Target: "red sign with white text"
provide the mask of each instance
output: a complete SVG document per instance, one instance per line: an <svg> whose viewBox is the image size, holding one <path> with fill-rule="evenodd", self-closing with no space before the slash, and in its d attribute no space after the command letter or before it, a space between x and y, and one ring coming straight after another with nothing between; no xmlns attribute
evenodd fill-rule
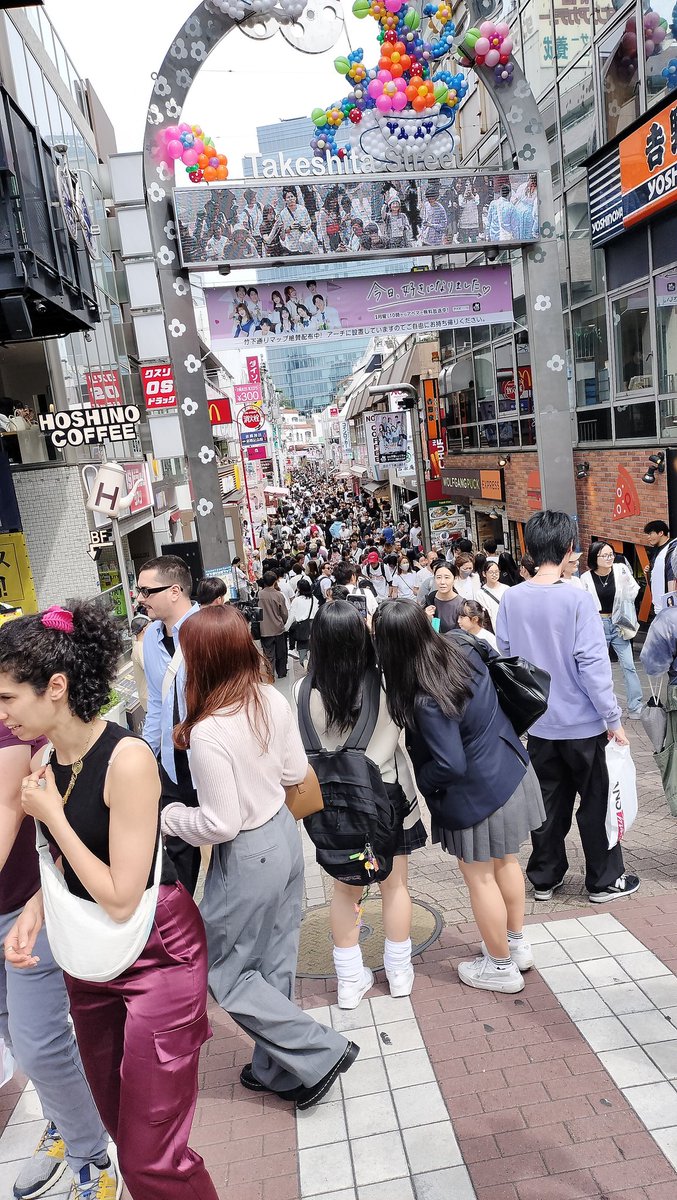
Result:
<svg viewBox="0 0 677 1200"><path fill-rule="evenodd" d="M111 404L119 404L123 402L123 397L120 382L119 374L117 370L95 371L86 374L85 379L91 405L95 407L105 406Z"/></svg>
<svg viewBox="0 0 677 1200"><path fill-rule="evenodd" d="M258 429L263 425L264 421L262 411L258 408L250 407L243 410L239 417L246 429Z"/></svg>
<svg viewBox="0 0 677 1200"><path fill-rule="evenodd" d="M226 425L232 423L232 414L230 401L226 396L218 399L211 399L209 402L209 413L211 425Z"/></svg>
<svg viewBox="0 0 677 1200"><path fill-rule="evenodd" d="M153 506L153 498L152 489L149 481L147 465L145 462L126 462L121 464L124 470L127 490L127 495L131 492L137 482L140 482L131 505L126 515L133 515Z"/></svg>
<svg viewBox="0 0 677 1200"><path fill-rule="evenodd" d="M261 384L239 384L234 386L235 403L247 406L259 404L262 402Z"/></svg>
<svg viewBox="0 0 677 1200"><path fill-rule="evenodd" d="M260 363L257 356L248 356L246 359L247 375L249 383L257 384L261 384Z"/></svg>
<svg viewBox="0 0 677 1200"><path fill-rule="evenodd" d="M269 453L266 445L255 445L247 448L247 456L249 460L267 459Z"/></svg>
<svg viewBox="0 0 677 1200"><path fill-rule="evenodd" d="M140 374L147 412L159 411L177 408L177 397L172 368L169 364L157 364L159 365L140 367Z"/></svg>

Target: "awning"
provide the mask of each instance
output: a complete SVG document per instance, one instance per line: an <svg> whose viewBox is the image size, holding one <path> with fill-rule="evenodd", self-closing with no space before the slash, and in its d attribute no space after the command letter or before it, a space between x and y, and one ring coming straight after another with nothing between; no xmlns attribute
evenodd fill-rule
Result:
<svg viewBox="0 0 677 1200"><path fill-rule="evenodd" d="M445 396L455 392L462 391L468 389L474 377L473 361L471 357L466 355L443 368L439 377L439 394Z"/></svg>
<svg viewBox="0 0 677 1200"><path fill-rule="evenodd" d="M289 489L287 488L264 485L264 492L268 495L275 496L273 495L285 496L289 496Z"/></svg>
<svg viewBox="0 0 677 1200"><path fill-rule="evenodd" d="M362 478L366 474L368 473L368 467L356 464L350 468L350 474L358 478Z"/></svg>
<svg viewBox="0 0 677 1200"><path fill-rule="evenodd" d="M383 482L367 481L361 484L361 489L373 496L380 491L387 493L389 492L389 485Z"/></svg>

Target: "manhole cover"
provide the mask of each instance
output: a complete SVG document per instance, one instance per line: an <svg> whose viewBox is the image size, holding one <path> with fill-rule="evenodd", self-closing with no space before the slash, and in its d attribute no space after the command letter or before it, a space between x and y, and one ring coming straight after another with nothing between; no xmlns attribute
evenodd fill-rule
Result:
<svg viewBox="0 0 677 1200"><path fill-rule="evenodd" d="M329 912L329 904L307 911L301 923L297 976L303 978L334 978ZM379 898L370 899L365 903L360 940L365 964L373 970L381 969L383 964L384 933L381 902ZM439 938L443 923L439 913L424 902L415 900L413 906L411 938L413 955L420 954Z"/></svg>

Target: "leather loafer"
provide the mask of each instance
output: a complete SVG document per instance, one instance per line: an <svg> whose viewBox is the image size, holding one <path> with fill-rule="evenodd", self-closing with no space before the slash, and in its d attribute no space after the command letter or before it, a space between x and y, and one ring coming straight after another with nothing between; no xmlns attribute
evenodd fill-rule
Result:
<svg viewBox="0 0 677 1200"><path fill-rule="evenodd" d="M285 1100L292 1102L296 1099L298 1094L302 1089L298 1087L289 1091L278 1091L268 1087L255 1078L252 1071L252 1063L250 1062L243 1067L240 1076L240 1081L243 1087L251 1091L276 1095Z"/></svg>
<svg viewBox="0 0 677 1200"><path fill-rule="evenodd" d="M319 1102L329 1089L340 1074L348 1071L359 1055L360 1047L349 1041L344 1052L337 1062L326 1075L319 1080L316 1084L298 1089L295 1096L296 1107L301 1110L310 1108Z"/></svg>

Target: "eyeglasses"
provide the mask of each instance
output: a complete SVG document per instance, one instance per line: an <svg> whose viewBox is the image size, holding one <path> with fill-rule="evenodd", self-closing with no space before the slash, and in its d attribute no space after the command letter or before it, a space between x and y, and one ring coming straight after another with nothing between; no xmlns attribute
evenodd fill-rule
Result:
<svg viewBox="0 0 677 1200"><path fill-rule="evenodd" d="M172 587L178 585L172 584L155 587L137 587L137 591L138 595L145 599L152 595L154 595L170 589Z"/></svg>
<svg viewBox="0 0 677 1200"><path fill-rule="evenodd" d="M608 554L600 553L598 556L598 560L613 560L615 556L612 554Z"/></svg>

